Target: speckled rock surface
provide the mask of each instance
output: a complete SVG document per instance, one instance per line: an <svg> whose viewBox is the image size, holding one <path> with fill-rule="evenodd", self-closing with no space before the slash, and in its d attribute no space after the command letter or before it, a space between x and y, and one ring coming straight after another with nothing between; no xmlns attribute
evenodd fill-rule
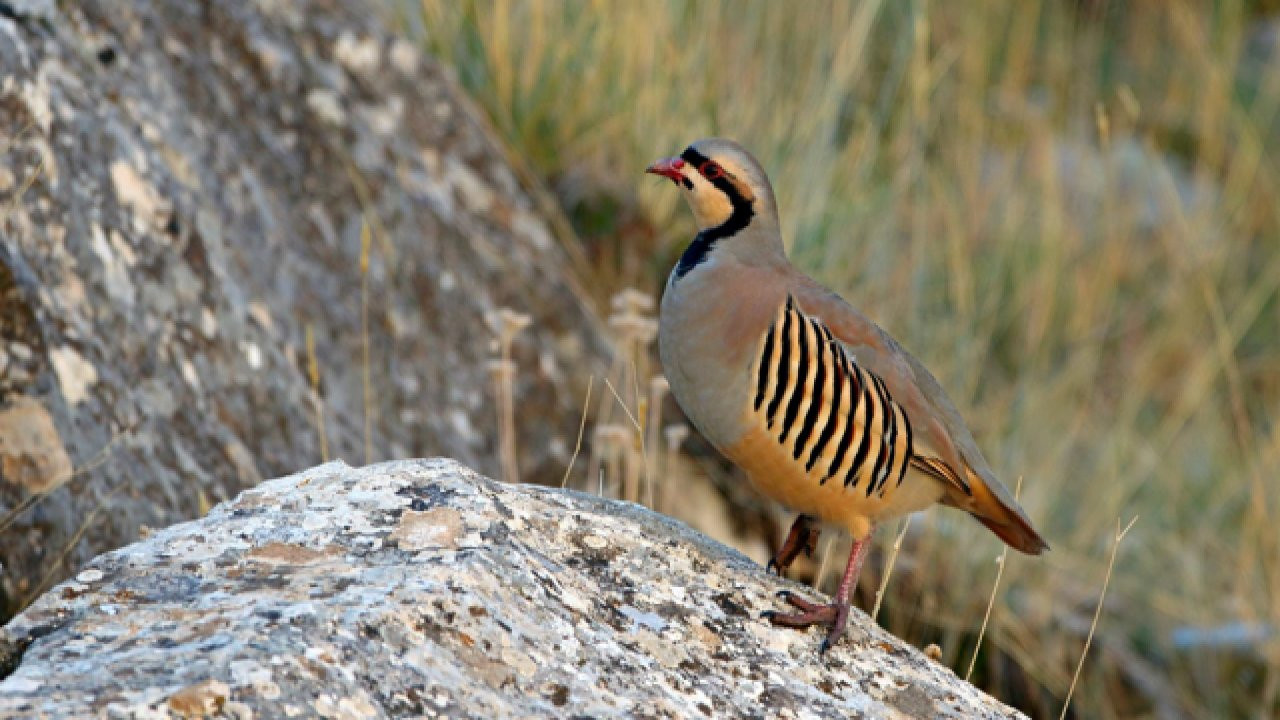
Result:
<svg viewBox="0 0 1280 720"><path fill-rule="evenodd" d="M166 717L205 712L236 718L424 716L490 718L519 717L1010 718L1019 716L854 613L849 637L823 659L816 654L820 634L773 628L759 617L782 586L800 589L676 522L642 508L574 492L494 483L447 459L391 462L355 470L337 462L260 485L200 519L159 531L145 541L102 555L0 630L0 716Z"/></svg>
<svg viewBox="0 0 1280 720"><path fill-rule="evenodd" d="M496 474L495 407L489 396L487 313L504 306L533 316L513 348L520 462L525 479L559 478L572 447L591 361L601 352L599 322L584 306L560 245L484 128L432 59L386 32L372 3L332 0L85 2L14 2L0 9L0 427L24 427L25 435L0 441L0 520L34 494L53 491L0 532L0 618L99 552L136 538L141 525L159 527L184 519L256 482L322 461L305 333L311 327L330 457L364 461L365 401L361 306L361 225L366 217L373 231L368 264L369 407L372 460L444 453Z"/></svg>

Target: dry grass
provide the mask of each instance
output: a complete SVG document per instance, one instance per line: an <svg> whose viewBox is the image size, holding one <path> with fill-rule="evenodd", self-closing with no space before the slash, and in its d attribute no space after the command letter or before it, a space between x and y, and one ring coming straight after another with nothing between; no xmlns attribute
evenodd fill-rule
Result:
<svg viewBox="0 0 1280 720"><path fill-rule="evenodd" d="M313 323L306 323L305 328L305 342L307 357L308 376L312 402L315 428L319 441L321 462L327 463L329 458L328 440L325 419L325 409L321 387L321 376L315 340Z"/></svg>
<svg viewBox="0 0 1280 720"><path fill-rule="evenodd" d="M511 351L515 337L532 322L532 317L504 307L487 315L486 320L494 336L492 345L496 355L487 363L493 384L492 397L495 401L499 442L499 453L504 481L511 483L520 482L515 423L514 383L517 370Z"/></svg>
<svg viewBox="0 0 1280 720"><path fill-rule="evenodd" d="M361 374L362 378L363 432L364 464L372 463L373 447L372 425L374 401L371 373L371 344L369 328L369 267L371 244L371 232L368 220L363 220L361 226L360 240L361 246L359 260L360 282Z"/></svg>
<svg viewBox="0 0 1280 720"><path fill-rule="evenodd" d="M1070 702L1086 659L1100 620L1108 587L1113 573L1120 544L1138 519L1136 515L1122 530L1118 519L1105 575L1095 610L1080 658L1078 662L1065 698L1062 707L1058 720L1065 720L1070 707ZM1002 550L1002 561L1005 556Z"/></svg>
<svg viewBox="0 0 1280 720"><path fill-rule="evenodd" d="M434 47L558 194L590 244L599 277L655 289L692 226L675 192L640 173L648 162L706 134L733 136L754 150L774 179L793 260L871 314L932 368L963 410L993 465L1009 479L1025 473L1024 504L1055 548L1047 557L1008 565L973 680L1037 716L1057 715L1088 634L1116 518L1142 514L1111 579L1109 600L1071 706L1079 716L1269 716L1280 708L1280 649L1274 636L1237 647L1178 647L1173 630L1241 622L1280 626L1280 529L1275 471L1280 465L1280 169L1275 161L1280 65L1259 59L1256 3L993 2L980 4L927 2L791 3L480 2L428 0L411 8ZM913 521L884 602L881 622L912 643L938 642L952 668L966 665L997 569L998 541L959 513L933 511Z"/></svg>
<svg viewBox="0 0 1280 720"><path fill-rule="evenodd" d="M966 681L971 680L996 600L999 596L1000 583L1007 561L1009 546L1004 546L997 560L997 570L982 622L979 628L971 657L964 676ZM1014 490L1014 501L1020 501L1023 477L1020 475ZM1086 646L1081 656L1082 662L1090 642L1086 639ZM1069 688L1067 701L1064 701L1064 714L1069 702L1070 692ZM1105 580L1109 582L1111 573L1110 568ZM886 572L892 571L892 564ZM1098 606L1100 612L1101 600ZM895 543L895 552L898 547ZM885 579L887 583L888 574Z"/></svg>

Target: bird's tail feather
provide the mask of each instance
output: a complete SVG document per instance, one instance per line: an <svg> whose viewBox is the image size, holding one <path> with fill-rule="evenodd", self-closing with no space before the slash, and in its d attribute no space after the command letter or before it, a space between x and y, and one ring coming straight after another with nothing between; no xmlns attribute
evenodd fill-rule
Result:
<svg viewBox="0 0 1280 720"><path fill-rule="evenodd" d="M1040 535L1028 524L1019 520L1002 524L995 520L973 513L973 517L983 524L1008 545L1021 552L1032 555L1037 555L1050 548Z"/></svg>
<svg viewBox="0 0 1280 720"><path fill-rule="evenodd" d="M1017 502L1004 491L997 490L993 492L992 487L974 472L968 471L968 478L972 494L956 503L960 507L970 513L1008 545L1026 554L1037 555L1049 549L1049 545L1035 529Z"/></svg>

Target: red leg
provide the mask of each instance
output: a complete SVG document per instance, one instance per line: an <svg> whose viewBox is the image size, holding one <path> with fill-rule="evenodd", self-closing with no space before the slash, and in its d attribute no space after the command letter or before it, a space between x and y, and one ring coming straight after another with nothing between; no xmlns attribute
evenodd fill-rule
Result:
<svg viewBox="0 0 1280 720"><path fill-rule="evenodd" d="M812 556L821 529L813 527L815 517L801 514L795 519L786 539L781 547L768 564L767 570L776 572L779 576L783 575L802 550L807 556Z"/></svg>
<svg viewBox="0 0 1280 720"><path fill-rule="evenodd" d="M786 601L799 609L799 613L781 614L770 611L765 615L773 624L786 627L805 628L815 624L828 626L829 630L819 651L824 653L837 642L846 628L850 607L850 594L855 586L870 543L870 534L865 538L855 541L836 593L834 602L826 604L810 602L788 591L783 591L783 596Z"/></svg>

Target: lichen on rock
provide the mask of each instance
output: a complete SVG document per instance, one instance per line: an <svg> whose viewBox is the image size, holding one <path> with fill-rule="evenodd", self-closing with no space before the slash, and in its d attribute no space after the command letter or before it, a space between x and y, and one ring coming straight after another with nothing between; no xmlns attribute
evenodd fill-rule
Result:
<svg viewBox="0 0 1280 720"><path fill-rule="evenodd" d="M755 563L679 523L639 506L570 491L493 482L450 460L392 462L358 469L336 462L262 484L194 520L93 560L85 572L49 592L0 632L0 716L144 717L213 712L235 717L591 717L948 718L1021 718L855 612L847 638L825 656L817 655L818 635L773 627L758 616L776 605L778 589L812 592L768 574Z"/></svg>
<svg viewBox="0 0 1280 720"><path fill-rule="evenodd" d="M0 408L0 474L10 482L25 488L30 493L44 492L70 478L73 468L51 416L41 403L31 398L20 397L11 401L7 407Z"/></svg>

